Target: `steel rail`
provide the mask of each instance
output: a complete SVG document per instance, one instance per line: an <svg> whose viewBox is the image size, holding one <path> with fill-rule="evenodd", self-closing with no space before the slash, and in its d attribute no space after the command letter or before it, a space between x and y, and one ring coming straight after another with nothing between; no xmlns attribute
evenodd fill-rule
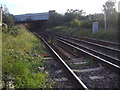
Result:
<svg viewBox="0 0 120 90"><path fill-rule="evenodd" d="M72 37L63 36L59 36L57 37L62 37L70 39L81 42L85 43L99 47L107 49L113 51L117 53L120 53L120 50L113 48L105 46L98 44L87 41L77 39Z"/></svg>
<svg viewBox="0 0 120 90"><path fill-rule="evenodd" d="M64 44L68 45L68 46L71 46L73 48L77 49L77 50L82 51L84 53L95 58L95 59L97 59L103 62L104 63L113 68L114 68L117 73L120 74L120 66L119 65L120 65L120 61L117 58L113 58L113 57L109 56L108 55L106 56L107 55L99 52L96 52L95 50L89 49L88 48L84 47L84 49L86 49L86 50L84 50L80 48L82 46L78 44L75 46L75 42L74 43L72 43L72 45L70 44L70 42L62 41L63 40L57 39L59 41L63 43L64 42ZM96 53L103 56L101 57L100 56L96 55ZM52 35L48 37L55 37ZM91 52L88 52L88 51L91 51ZM86 50L88 50L87 52ZM93 54L93 52L95 53ZM109 62L108 60L110 60ZM111 63L110 61L112 61ZM80 46L78 47L78 46ZM103 58L103 57L105 57ZM48 36L48 35L47 35ZM66 44L67 43L67 44ZM83 47L82 47L83 48ZM92 50L92 51L91 51ZM92 53L91 53L92 52ZM106 58L105 58L106 57ZM107 59L107 60L106 59ZM115 62L114 61L115 61ZM113 62L114 62L114 63ZM116 65L117 64L117 65Z"/></svg>
<svg viewBox="0 0 120 90"><path fill-rule="evenodd" d="M79 47L84 49L85 50L86 50L91 53L93 53L93 54L105 59L105 60L109 60L110 62L115 64L119 66L120 66L120 60L117 58L112 57L108 55L97 51L93 49L91 49L89 48L74 42L70 41L67 39L62 38L60 37L56 37L58 38L72 44L76 46L80 46ZM50 36L49 35L49 37L50 37Z"/></svg>
<svg viewBox="0 0 120 90"><path fill-rule="evenodd" d="M95 54L93 55L97 55L101 57L102 58L104 58L112 62L113 63L114 63L120 66L120 60L117 58L112 57L108 55L97 51L84 46L74 42L67 40L68 39L58 38L72 44L79 47L84 49L85 50L90 51L88 52Z"/></svg>
<svg viewBox="0 0 120 90"><path fill-rule="evenodd" d="M110 44L118 46L119 44L120 43L111 42L102 40L92 39L94 38L83 37L86 39L96 41L103 43Z"/></svg>
<svg viewBox="0 0 120 90"><path fill-rule="evenodd" d="M102 40L98 40L93 38L84 37L80 37L72 35L62 34L62 35L75 38L82 39L86 39L87 41L91 41L95 43L96 43L96 42L100 44L101 43L105 45L106 43L106 45L110 45L119 46L120 44L115 42L111 42ZM56 33L56 35L60 36L60 34Z"/></svg>
<svg viewBox="0 0 120 90"><path fill-rule="evenodd" d="M114 69L115 69L115 70L119 75L120 73L120 66L117 65L106 60L102 58L91 53L80 48L67 42L63 41L59 39L56 40L71 47L84 53L87 55L88 55L98 60L103 62L104 63L108 65Z"/></svg>
<svg viewBox="0 0 120 90"><path fill-rule="evenodd" d="M80 80L80 79L72 70L64 61L58 54L47 42L48 41L45 41L41 36L37 36L48 46L46 47L50 47L49 48L55 55L62 63L65 67L71 74L76 81L77 83L80 87L81 88L82 86L83 89L88 90L87 86L81 81L83 80Z"/></svg>

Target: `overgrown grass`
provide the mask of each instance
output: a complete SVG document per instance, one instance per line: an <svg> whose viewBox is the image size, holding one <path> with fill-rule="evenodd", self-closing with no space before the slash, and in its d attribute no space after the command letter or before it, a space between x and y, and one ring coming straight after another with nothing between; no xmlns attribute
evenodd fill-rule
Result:
<svg viewBox="0 0 120 90"><path fill-rule="evenodd" d="M0 27L0 90L2 87L2 32Z"/></svg>
<svg viewBox="0 0 120 90"><path fill-rule="evenodd" d="M101 29L97 32L96 33L92 33L92 29L87 29L78 27L74 28L66 26L57 26L50 29L45 30L47 31L56 32L57 33L61 33L73 35L85 37L95 38L96 39L110 41L114 42L118 42L118 30L112 30L114 29L110 30L106 30L106 31L102 29Z"/></svg>
<svg viewBox="0 0 120 90"><path fill-rule="evenodd" d="M107 31L103 30L99 30L99 31L95 33L88 36L88 37L95 38L101 40L102 39L103 40L115 42L118 42L118 37L119 39L118 34L118 30L105 30Z"/></svg>
<svg viewBox="0 0 120 90"><path fill-rule="evenodd" d="M7 87L7 82L12 81L16 89L17 88L41 88L52 87L52 85L53 84L45 82L47 81L47 76L44 71L42 71L38 70L38 67L45 67L44 65L44 61L43 61L37 56L33 54L35 54L39 55L47 53L43 50L45 49L44 47L36 37L31 33L24 29L15 29L15 31L13 30L9 32L3 32L2 39L3 39L2 46L3 46L2 49L3 49L2 52L3 72L3 76L4 86L2 87Z"/></svg>

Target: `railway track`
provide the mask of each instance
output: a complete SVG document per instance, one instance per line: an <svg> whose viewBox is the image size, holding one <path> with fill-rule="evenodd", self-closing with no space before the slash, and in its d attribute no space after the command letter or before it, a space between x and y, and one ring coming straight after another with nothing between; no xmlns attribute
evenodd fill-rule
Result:
<svg viewBox="0 0 120 90"><path fill-rule="evenodd" d="M62 44L65 44L65 45L69 46L77 50L80 51L85 54L88 55L100 61L98 61L104 63L105 65L108 65L109 67L112 68L116 73L120 74L120 66L119 65L120 65L120 61L118 59L116 59L109 56L105 55L101 53L98 53L98 52L92 50L84 47L82 47L75 43L73 43L71 44L71 42L68 43L68 42L66 42L62 40L57 39L57 41L61 42ZM81 49L81 48L83 48ZM74 45L75 44L75 45ZM78 47L79 46L79 47Z"/></svg>
<svg viewBox="0 0 120 90"><path fill-rule="evenodd" d="M42 34L42 35L46 40L42 39L44 38L41 38L44 43L48 46L55 55L61 62L64 66L66 70L70 75L71 73L71 75L77 86L77 87L81 87L85 89L92 88L94 88L99 87L99 86L104 88L105 87L101 86L103 84L98 83L98 85L96 81L95 84L94 81L89 80L89 78L93 78L94 79L96 78L100 79L98 78L103 78L103 77L96 77L98 76L94 77L94 78L90 76L88 75L89 76L84 75L87 71L87 73L89 72L91 76L91 72L92 73L96 74L97 73L93 71L99 70L97 72L102 72L99 74L105 78L111 79L110 78L112 77L108 77L104 76L105 73L107 76L107 73L112 73L110 74L115 73L105 69L104 70L102 66L102 68L102 71L101 71L101 64L96 64L91 67L98 66L94 69L92 68L92 70L89 66L87 69L89 70L79 70L77 66L77 70L76 70L75 66L73 67L67 63L73 59L75 60L72 61L77 61L77 63L84 63L79 60L80 57L78 57L76 58L77 55L75 54L77 51L78 56L81 55L85 56L84 57L88 56L86 57L92 57L92 59L96 60L94 61L99 61L100 63L102 62L102 64L106 65L110 68L114 70L112 71L118 72L116 73L120 74L119 70L120 72L119 60L108 55L106 55L102 53L98 53L91 49L84 47L82 46L84 45L80 45L79 46L78 41L74 42L69 39L64 37L64 38L60 36L50 35L43 33ZM57 43L55 47L57 47L56 51L50 46L49 45L46 41L47 40L48 40L48 38L52 38L52 39L54 38ZM68 60L62 59L63 54L66 54L64 53L69 53L69 55L66 55L67 57L72 56L72 58L68 58ZM76 50L76 52L72 53L70 53L74 50ZM87 83L85 79L86 78L88 78L88 81ZM108 84L109 83L106 79L106 83ZM115 86L115 88L117 87L118 89L118 86ZM94 85L90 84L91 83L93 83L93 84ZM109 84L107 88L109 88ZM76 59L74 59L75 57ZM61 52L62 51L64 52ZM84 77L85 76L87 77ZM113 87L114 89L114 86ZM102 73L103 70L104 72L103 71Z"/></svg>
<svg viewBox="0 0 120 90"><path fill-rule="evenodd" d="M54 35L57 40L57 41L72 47L72 48L76 48L77 50L81 51L86 54L97 59L101 62L105 63L109 66L113 68L113 70L114 70L118 73L120 73L120 61L118 57L119 57L120 51L119 49L117 49L109 47L102 45L101 45L94 43L83 41L82 42L85 42L85 44L87 43L88 45L86 45L79 43L81 40L75 38L59 35L57 35L57 36L53 34L50 36ZM89 44L92 45L90 44L94 45L92 47L90 46L89 47ZM110 53L111 54L106 53L106 51ZM97 48L94 47L98 46L97 47ZM97 49L99 50L96 50ZM114 55L111 55L112 54Z"/></svg>
<svg viewBox="0 0 120 90"><path fill-rule="evenodd" d="M64 38L77 42L81 43L86 44L87 47L88 45L94 47L100 48L105 50L109 50L109 52L115 53L119 54L117 53L120 53L120 50L119 49L115 49L118 47L114 48L103 45L95 43L89 41L77 39L72 37L62 36L58 36ZM117 56L117 55L116 54L116 56Z"/></svg>
<svg viewBox="0 0 120 90"><path fill-rule="evenodd" d="M89 42L101 45L106 46L117 49L119 49L120 44L119 43L111 42L102 40L92 39L94 38L82 37L75 36L63 34L58 33L60 34L54 34L54 35L66 37L65 36L72 38L72 39L81 40L87 41L89 44Z"/></svg>
<svg viewBox="0 0 120 90"><path fill-rule="evenodd" d="M37 34L36 35L37 37L42 40L51 51L55 56L56 57L58 58L60 62L63 66L63 67L67 73L68 73L71 78L71 80L72 80L75 87L78 88L83 88L84 90L88 90L87 86L81 81L82 80L78 78L78 77L72 70L64 61L61 57L53 48L53 47L50 46L46 40Z"/></svg>
<svg viewBox="0 0 120 90"><path fill-rule="evenodd" d="M67 35L51 34L57 37L58 38L62 38L70 40L74 42L76 42L90 48L96 50L97 52L101 52L111 56L117 58L119 57L120 51L119 47L120 45L117 43L110 42L98 40L93 39L89 38L78 37Z"/></svg>

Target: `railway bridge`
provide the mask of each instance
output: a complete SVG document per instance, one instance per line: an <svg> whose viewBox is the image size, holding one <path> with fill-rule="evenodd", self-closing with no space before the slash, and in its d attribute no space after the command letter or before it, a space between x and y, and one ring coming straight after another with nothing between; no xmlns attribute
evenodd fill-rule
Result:
<svg viewBox="0 0 120 90"><path fill-rule="evenodd" d="M24 23L30 22L43 21L48 21L49 19L50 14L55 12L55 10L52 10L52 11L41 13L36 13L24 14L18 15L14 15L14 19L16 23L21 23L26 22Z"/></svg>
<svg viewBox="0 0 120 90"><path fill-rule="evenodd" d="M25 24L27 28L31 31L35 30L33 31L35 32L40 32L40 30L43 30L46 26L47 28L47 24L50 19L50 17L54 12L55 14L55 10L52 10L52 11L41 13L34 13L28 14L14 15L14 19L16 24Z"/></svg>

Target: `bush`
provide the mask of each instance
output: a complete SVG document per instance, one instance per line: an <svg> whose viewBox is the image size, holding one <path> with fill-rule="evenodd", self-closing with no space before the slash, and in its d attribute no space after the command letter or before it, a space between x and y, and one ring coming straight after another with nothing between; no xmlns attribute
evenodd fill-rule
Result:
<svg viewBox="0 0 120 90"><path fill-rule="evenodd" d="M20 33L19 29L17 28L11 28L10 33L14 36L18 36Z"/></svg>
<svg viewBox="0 0 120 90"><path fill-rule="evenodd" d="M80 20L75 19L70 22L71 23L71 27L76 28L76 27L80 27L81 25L81 24Z"/></svg>
<svg viewBox="0 0 120 90"><path fill-rule="evenodd" d="M58 32L67 31L68 27L66 26L57 26L55 27L54 27L50 29L46 29L46 31Z"/></svg>
<svg viewBox="0 0 120 90"><path fill-rule="evenodd" d="M16 79L17 79L15 84L16 88L45 88L46 86L46 75L44 73L40 72L39 73L35 73L29 74L24 75L22 78L18 76Z"/></svg>
<svg viewBox="0 0 120 90"><path fill-rule="evenodd" d="M92 28L92 22L88 21L83 21L81 26L83 27L81 28Z"/></svg>

